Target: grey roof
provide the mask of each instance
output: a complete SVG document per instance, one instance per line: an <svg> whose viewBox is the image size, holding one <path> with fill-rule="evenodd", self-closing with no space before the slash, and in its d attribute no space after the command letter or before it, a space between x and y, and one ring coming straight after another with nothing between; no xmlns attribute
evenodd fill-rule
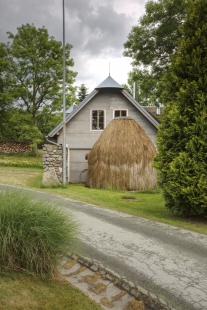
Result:
<svg viewBox="0 0 207 310"><path fill-rule="evenodd" d="M122 92L126 98L128 98L133 104L147 119L148 119L156 128L159 124L151 114L146 111L145 108L138 103L126 90L122 90Z"/></svg>
<svg viewBox="0 0 207 310"><path fill-rule="evenodd" d="M108 76L102 83L98 85L95 89L110 88L123 89L123 87L119 84L110 76Z"/></svg>
<svg viewBox="0 0 207 310"><path fill-rule="evenodd" d="M90 93L79 105L75 106L72 112L66 116L66 123L78 113L94 96L98 93L100 89L111 88L119 88L122 93L148 120L156 127L160 124L141 106L126 90L124 90L122 86L117 83L114 79L109 76ZM49 137L53 137L57 134L59 130L61 130L63 126L63 122L61 122L46 136Z"/></svg>
<svg viewBox="0 0 207 310"><path fill-rule="evenodd" d="M66 123L80 111L87 103L89 101L99 92L97 90L93 90L79 105L75 106L72 112L66 116L66 120L65 118ZM59 130L63 127L63 121L57 125L47 136L48 137L52 137L56 135Z"/></svg>
<svg viewBox="0 0 207 310"><path fill-rule="evenodd" d="M66 111L66 115L71 113L74 109L75 105L74 104L70 106Z"/></svg>

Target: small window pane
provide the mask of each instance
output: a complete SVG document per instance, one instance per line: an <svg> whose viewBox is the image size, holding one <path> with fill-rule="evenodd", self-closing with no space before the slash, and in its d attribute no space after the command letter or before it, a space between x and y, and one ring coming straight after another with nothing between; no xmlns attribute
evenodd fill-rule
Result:
<svg viewBox="0 0 207 310"><path fill-rule="evenodd" d="M104 110L93 110L92 113L92 130L103 130L104 128Z"/></svg>
<svg viewBox="0 0 207 310"><path fill-rule="evenodd" d="M114 115L115 119L117 117L122 117L120 116L126 117L127 115L127 111L125 110L115 110Z"/></svg>
<svg viewBox="0 0 207 310"><path fill-rule="evenodd" d="M121 112L121 116L127 117L126 116L126 110L122 110Z"/></svg>
<svg viewBox="0 0 207 310"><path fill-rule="evenodd" d="M119 117L120 115L120 111L116 110L118 111L115 111L115 117Z"/></svg>

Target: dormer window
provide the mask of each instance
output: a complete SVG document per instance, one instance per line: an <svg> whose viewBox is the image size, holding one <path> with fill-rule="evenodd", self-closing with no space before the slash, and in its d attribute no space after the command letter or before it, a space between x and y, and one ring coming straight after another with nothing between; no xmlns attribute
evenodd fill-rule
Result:
<svg viewBox="0 0 207 310"><path fill-rule="evenodd" d="M105 111L103 110L92 110L92 120L91 129L94 130L104 130L105 124Z"/></svg>
<svg viewBox="0 0 207 310"><path fill-rule="evenodd" d="M128 115L128 110L114 110L114 118L119 117L127 117Z"/></svg>

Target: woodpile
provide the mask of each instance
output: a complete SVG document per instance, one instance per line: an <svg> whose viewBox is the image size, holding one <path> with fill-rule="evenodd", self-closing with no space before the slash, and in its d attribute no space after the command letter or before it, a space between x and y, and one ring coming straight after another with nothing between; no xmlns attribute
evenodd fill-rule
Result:
<svg viewBox="0 0 207 310"><path fill-rule="evenodd" d="M31 143L27 142L8 141L7 141L0 141L0 153L5 154L13 153L14 154L24 153L31 152L32 150Z"/></svg>

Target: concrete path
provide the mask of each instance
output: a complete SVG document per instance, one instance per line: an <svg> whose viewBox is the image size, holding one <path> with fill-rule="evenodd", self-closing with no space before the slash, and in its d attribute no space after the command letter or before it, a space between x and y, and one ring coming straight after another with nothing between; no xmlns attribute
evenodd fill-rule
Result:
<svg viewBox="0 0 207 310"><path fill-rule="evenodd" d="M101 268L97 265L82 258L72 255L74 257L65 257L60 265L59 270L63 277L70 283L81 290L92 299L99 303L103 309L108 310L109 308L115 310L166 310L147 296L144 295L134 288L131 288L128 284L112 274Z"/></svg>
<svg viewBox="0 0 207 310"><path fill-rule="evenodd" d="M207 309L207 236L134 216L125 214L110 210L104 209L85 203L37 192L36 191L35 196L55 202L59 205L68 209L74 216L80 224L82 248L80 254L91 259L98 265L113 272L134 285L143 293L158 301L167 308L181 310Z"/></svg>

